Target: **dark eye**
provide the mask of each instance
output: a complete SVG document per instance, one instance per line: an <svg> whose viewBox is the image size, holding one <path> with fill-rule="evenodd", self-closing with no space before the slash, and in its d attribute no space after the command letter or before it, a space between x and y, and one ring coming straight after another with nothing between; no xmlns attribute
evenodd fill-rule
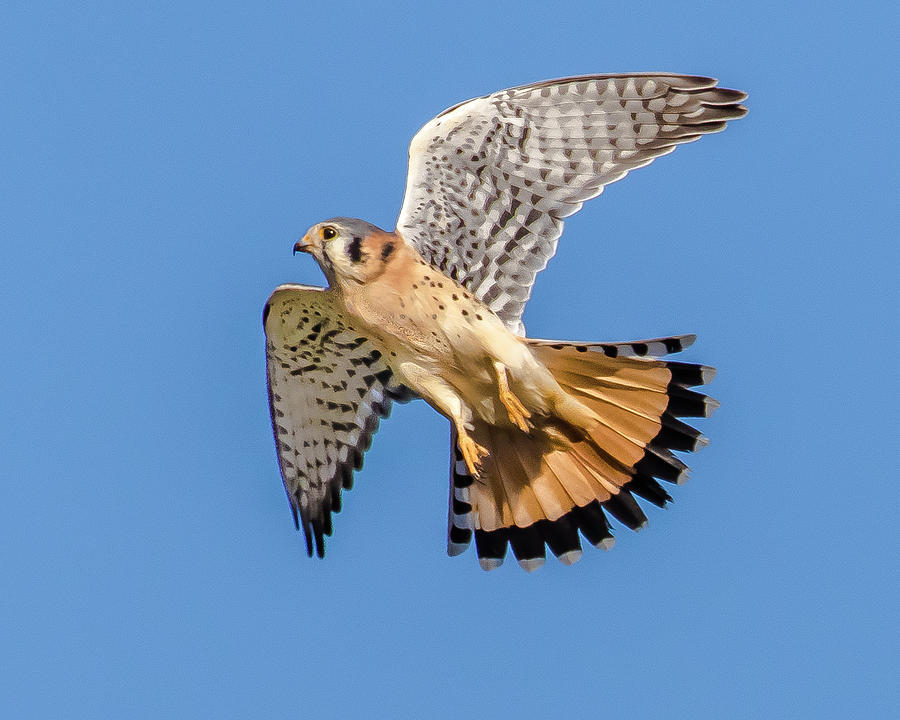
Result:
<svg viewBox="0 0 900 720"><path fill-rule="evenodd" d="M322 236L324 240L331 240L337 236L337 231L333 227L327 226L322 229Z"/></svg>

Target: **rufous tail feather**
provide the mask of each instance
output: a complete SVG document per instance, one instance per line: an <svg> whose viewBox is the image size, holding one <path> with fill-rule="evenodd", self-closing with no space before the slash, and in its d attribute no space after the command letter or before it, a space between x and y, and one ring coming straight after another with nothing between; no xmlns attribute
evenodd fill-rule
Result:
<svg viewBox="0 0 900 720"><path fill-rule="evenodd" d="M465 503L451 507L450 529L457 541L474 533L479 561L485 570L500 566L510 545L521 566L531 571L544 563L546 546L567 565L581 557L581 535L598 548L608 549L613 544L607 513L635 531L648 522L634 495L661 507L671 499L658 481L681 483L686 477L687 467L672 451L693 451L707 443L701 433L676 418L681 417L707 417L718 404L714 400L687 388L711 381L715 370L706 366L640 357L660 348L672 353L693 341L693 335L631 343L578 343L540 340L528 341L537 358L550 370L564 391L589 408L600 420L587 429L568 427L555 418L531 417L532 429L526 434L518 428L475 421L471 438L489 450L477 478L468 477L457 458L451 458L451 496L465 494ZM460 552L466 545L451 541L451 552Z"/></svg>

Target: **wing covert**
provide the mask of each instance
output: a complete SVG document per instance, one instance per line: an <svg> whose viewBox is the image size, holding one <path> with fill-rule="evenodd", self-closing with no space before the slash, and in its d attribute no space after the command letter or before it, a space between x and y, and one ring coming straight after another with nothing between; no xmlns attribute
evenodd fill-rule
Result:
<svg viewBox="0 0 900 720"><path fill-rule="evenodd" d="M500 316L511 330L524 335L521 317L535 278L555 252L565 217L579 211L584 201L600 194L605 186L682 144L725 128L726 121L744 116L744 93L717 87L712 78L659 74L578 76L521 86L464 102L447 110L425 125L411 141L406 191L396 230L433 264L468 288Z"/></svg>
<svg viewBox="0 0 900 720"><path fill-rule="evenodd" d="M382 417L387 417L393 400L409 400L409 390L392 382L392 372L381 359L381 354L363 334L356 330L335 302L331 290L301 285L282 285L275 290L265 306L263 321L266 338L267 376L271 417L281 473L296 525L303 528L308 554L312 555L313 545L320 558L324 553L324 536L332 533L332 513L341 510L341 489L352 487L354 469L362 468L363 456Z"/></svg>

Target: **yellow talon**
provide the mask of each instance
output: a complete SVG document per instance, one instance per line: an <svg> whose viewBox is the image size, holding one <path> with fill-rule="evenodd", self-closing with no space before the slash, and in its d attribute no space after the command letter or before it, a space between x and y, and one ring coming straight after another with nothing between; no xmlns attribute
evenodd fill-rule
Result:
<svg viewBox="0 0 900 720"><path fill-rule="evenodd" d="M529 432L529 426L527 420L532 415L509 388L507 373L505 366L495 360L494 365L498 383L499 398L505 407L511 422L524 432Z"/></svg>
<svg viewBox="0 0 900 720"><path fill-rule="evenodd" d="M501 390L499 394L500 399L507 410L510 421L525 433L529 432L529 425L527 421L532 415L524 406L518 398L509 390Z"/></svg>
<svg viewBox="0 0 900 720"><path fill-rule="evenodd" d="M470 475L475 478L479 477L479 468L481 458L488 455L488 450L474 441L466 434L460 434L457 442Z"/></svg>

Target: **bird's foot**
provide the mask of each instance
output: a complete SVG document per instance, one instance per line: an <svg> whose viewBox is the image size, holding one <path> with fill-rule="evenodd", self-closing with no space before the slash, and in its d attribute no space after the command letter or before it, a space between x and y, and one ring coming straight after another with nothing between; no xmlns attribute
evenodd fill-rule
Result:
<svg viewBox="0 0 900 720"><path fill-rule="evenodd" d="M526 433L529 432L529 425L527 421L531 414L511 390L509 386L506 367L498 361L494 361L494 367L497 378L499 399L503 404L507 411L510 421L521 430Z"/></svg>
<svg viewBox="0 0 900 720"><path fill-rule="evenodd" d="M507 388L505 389L501 388L499 392L499 397L506 409L511 422L524 432L529 432L530 428L528 421L531 415L514 393Z"/></svg>
<svg viewBox="0 0 900 720"><path fill-rule="evenodd" d="M488 455L488 450L474 441L469 435L463 432L458 435L457 443L467 467L469 473L473 478L478 478L481 458Z"/></svg>

